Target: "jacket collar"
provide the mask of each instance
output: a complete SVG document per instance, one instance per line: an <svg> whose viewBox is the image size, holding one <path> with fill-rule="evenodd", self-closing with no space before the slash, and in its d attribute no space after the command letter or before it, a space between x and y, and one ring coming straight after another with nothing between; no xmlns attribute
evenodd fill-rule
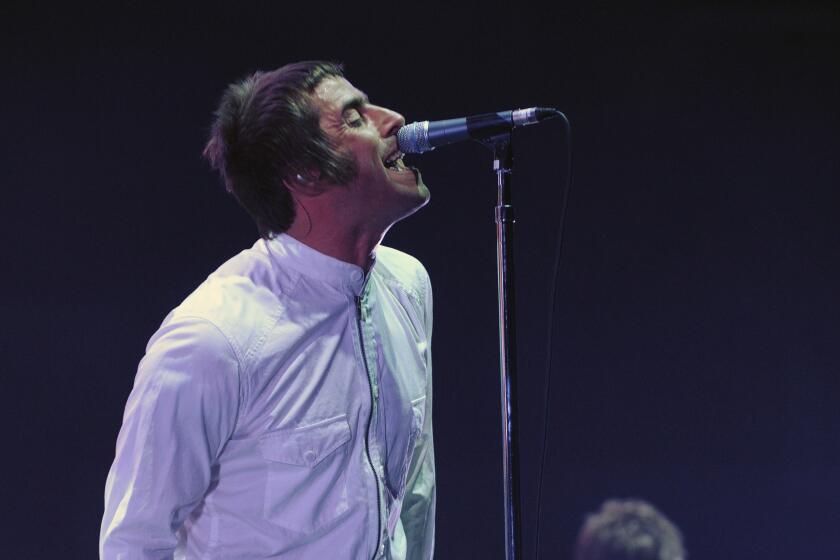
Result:
<svg viewBox="0 0 840 560"><path fill-rule="evenodd" d="M363 269L355 264L348 263L324 254L284 233L275 236L266 242L268 250L275 264L283 268L290 268L309 278L328 284L342 292L357 296L361 295L367 279ZM375 265L375 252L374 263L370 268L368 275Z"/></svg>

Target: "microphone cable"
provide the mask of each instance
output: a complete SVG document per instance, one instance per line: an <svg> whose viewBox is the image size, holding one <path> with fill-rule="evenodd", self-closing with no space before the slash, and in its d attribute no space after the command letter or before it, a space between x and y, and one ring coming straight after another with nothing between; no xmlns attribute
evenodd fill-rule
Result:
<svg viewBox="0 0 840 560"><path fill-rule="evenodd" d="M553 266L552 281L550 293L550 307L548 315L547 337L547 356L546 360L544 402L544 422L543 439L538 479L536 520L535 529L535 559L539 560L540 530L540 521L542 510L542 493L545 467L549 438L549 427L551 376L555 318L556 295L563 244L565 226L569 195L572 187L573 174L572 170L571 129L570 123L564 113L558 111L558 115L562 120L566 134L567 164L564 193L562 199L562 206L558 225L556 250Z"/></svg>

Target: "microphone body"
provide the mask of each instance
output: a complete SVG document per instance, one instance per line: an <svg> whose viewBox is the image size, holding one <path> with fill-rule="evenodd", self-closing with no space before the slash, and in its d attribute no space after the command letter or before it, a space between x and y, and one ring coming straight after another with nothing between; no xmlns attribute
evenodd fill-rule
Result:
<svg viewBox="0 0 840 560"><path fill-rule="evenodd" d="M470 139L481 140L510 131L516 126L525 126L560 115L557 109L532 107L532 108L484 114L447 120L414 122L400 128L397 134L397 140L400 151L404 153L421 153L432 150L436 147Z"/></svg>

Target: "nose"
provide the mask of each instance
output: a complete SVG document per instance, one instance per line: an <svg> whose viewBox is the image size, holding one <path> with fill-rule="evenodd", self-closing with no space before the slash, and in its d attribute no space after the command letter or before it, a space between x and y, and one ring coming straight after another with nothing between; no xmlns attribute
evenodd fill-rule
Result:
<svg viewBox="0 0 840 560"><path fill-rule="evenodd" d="M405 125L405 118L400 114L395 111L383 107L375 106L370 107L375 111L376 117L376 123L381 137L385 138L391 136L396 135L398 130Z"/></svg>

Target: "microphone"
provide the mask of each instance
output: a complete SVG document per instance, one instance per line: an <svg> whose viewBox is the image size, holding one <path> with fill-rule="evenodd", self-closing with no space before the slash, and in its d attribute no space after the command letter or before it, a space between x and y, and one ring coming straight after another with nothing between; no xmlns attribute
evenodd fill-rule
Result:
<svg viewBox="0 0 840 560"><path fill-rule="evenodd" d="M493 136L511 131L515 126L524 126L562 115L557 109L533 107L532 108L484 114L467 117L434 121L415 122L402 127L398 130L397 141L399 149L404 153L421 153L432 150L436 147L470 139L483 140Z"/></svg>

